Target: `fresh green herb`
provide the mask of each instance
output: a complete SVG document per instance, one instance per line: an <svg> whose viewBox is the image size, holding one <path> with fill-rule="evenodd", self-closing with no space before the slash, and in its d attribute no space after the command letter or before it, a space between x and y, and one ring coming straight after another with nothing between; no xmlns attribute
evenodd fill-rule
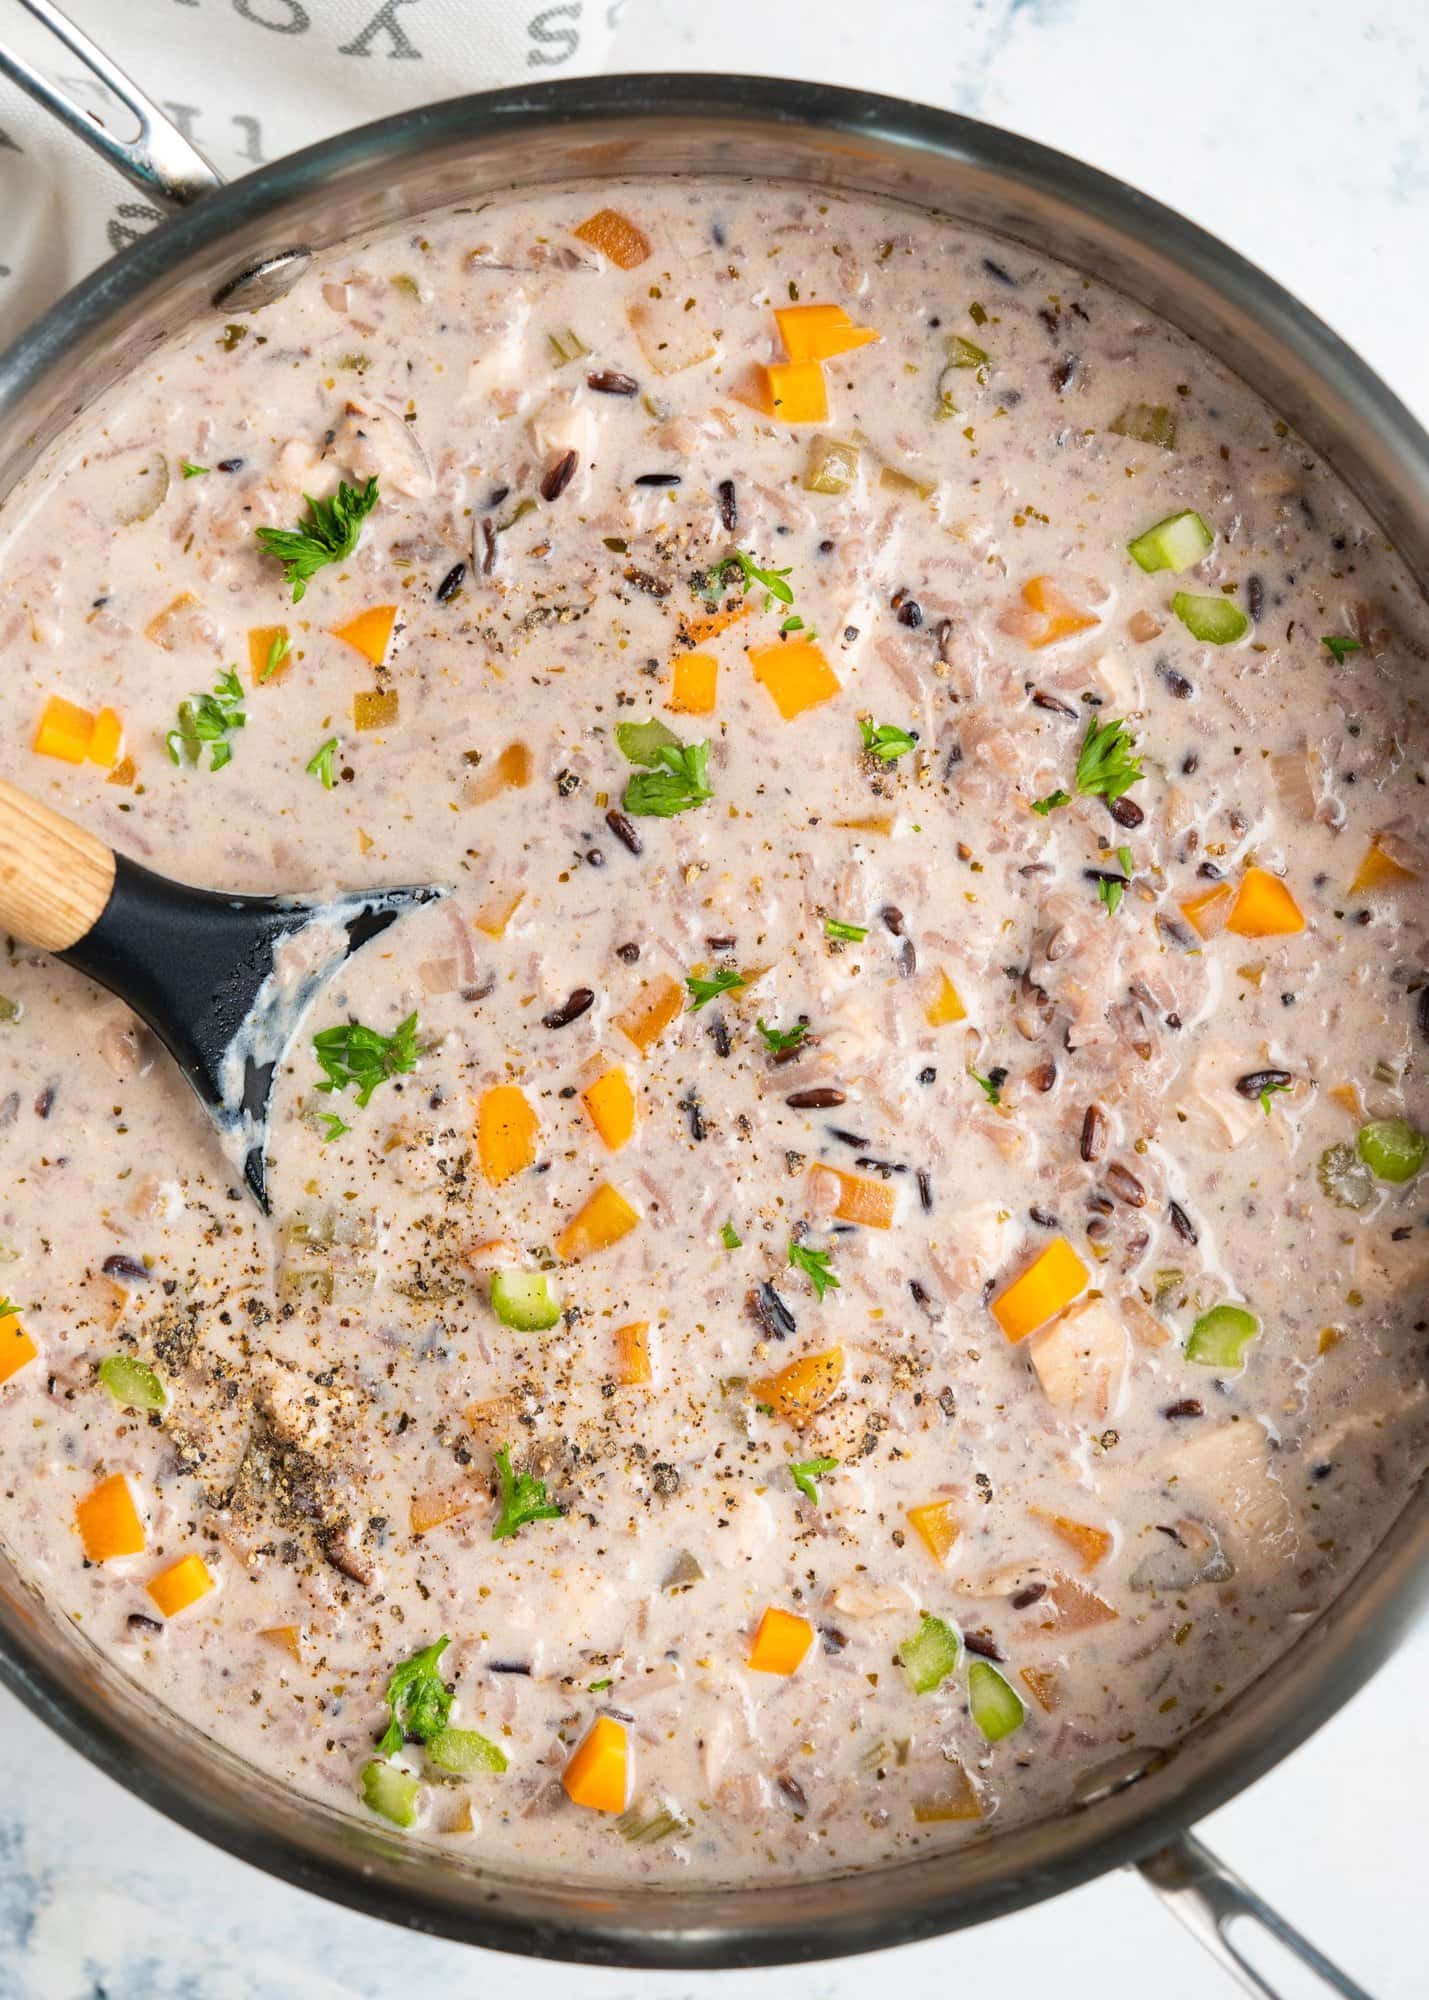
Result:
<svg viewBox="0 0 1429 2000"><path fill-rule="evenodd" d="M168 1397L161 1379L149 1365L126 1353L107 1357L97 1366L99 1378L115 1401L122 1407L145 1411L160 1411L167 1405ZM0 1318L3 1318L8 1302L0 1302Z"/></svg>
<svg viewBox="0 0 1429 2000"><path fill-rule="evenodd" d="M829 1289L840 1289L840 1281L830 1266L831 1252L812 1249L796 1241L791 1241L788 1250L788 1261L791 1266L800 1270L810 1279L820 1302Z"/></svg>
<svg viewBox="0 0 1429 2000"><path fill-rule="evenodd" d="M314 1052L327 1080L317 1085L318 1090L328 1092L356 1086L358 1107L366 1107L375 1089L393 1076L414 1070L419 1053L416 1037L418 1016L415 1012L402 1021L390 1037L354 1021L321 1031L313 1037Z"/></svg>
<svg viewBox="0 0 1429 2000"><path fill-rule="evenodd" d="M721 1228L720 1234L723 1244L727 1251L732 1251L742 1245L742 1238L738 1235L731 1221L727 1221Z"/></svg>
<svg viewBox="0 0 1429 2000"><path fill-rule="evenodd" d="M665 748L684 749L681 739L657 718L652 717L643 723L624 723L617 725L615 732L617 746L629 762L646 767L658 766L662 763L661 753Z"/></svg>
<svg viewBox="0 0 1429 2000"><path fill-rule="evenodd" d="M1321 642L1333 656L1338 664L1343 664L1346 657L1363 649L1362 642L1352 637L1335 635L1323 637Z"/></svg>
<svg viewBox="0 0 1429 2000"><path fill-rule="evenodd" d="M789 1463L788 1468L797 1490L816 1506L821 1503L816 1481L836 1469L840 1461L832 1457L817 1457L806 1461Z"/></svg>
<svg viewBox="0 0 1429 2000"><path fill-rule="evenodd" d="M725 993L739 989L746 983L746 975L734 968L717 968L712 978L689 975L684 982L692 997L690 1011L699 1011L702 1007Z"/></svg>
<svg viewBox="0 0 1429 2000"><path fill-rule="evenodd" d="M324 1129L322 1144L328 1144L352 1130L351 1126L336 1113L324 1113L319 1116Z"/></svg>
<svg viewBox="0 0 1429 2000"><path fill-rule="evenodd" d="M1289 1090L1291 1087L1288 1083L1270 1082L1258 1094L1258 1098L1265 1116L1270 1116L1272 1105L1272 1099L1275 1094Z"/></svg>
<svg viewBox="0 0 1429 2000"><path fill-rule="evenodd" d="M182 477L186 480L194 477L207 475L211 471L209 467L196 464L186 459L181 462Z"/></svg>
<svg viewBox="0 0 1429 2000"><path fill-rule="evenodd" d="M808 1030L806 1023L797 1023L790 1030L782 1031L768 1025L760 1017L755 1023L770 1055L786 1054L799 1046L805 1040Z"/></svg>
<svg viewBox="0 0 1429 2000"><path fill-rule="evenodd" d="M17 1315L22 1309L11 1299L7 1296L0 1295L0 1320Z"/></svg>
<svg viewBox="0 0 1429 2000"><path fill-rule="evenodd" d="M235 669L230 669L218 677L213 693L193 695L179 704L176 727L167 732L165 740L169 758L176 765L200 766L205 746L209 748L209 770L216 772L230 763L233 752L228 736L245 725L244 693Z"/></svg>
<svg viewBox="0 0 1429 2000"><path fill-rule="evenodd" d="M1071 796L1064 790L1059 788L1045 797L1032 803L1032 810L1045 818L1055 809L1061 808L1071 802Z"/></svg>
<svg viewBox="0 0 1429 2000"><path fill-rule="evenodd" d="M917 735L893 724L872 725L866 718L858 718L864 750L884 762L890 762L916 748Z"/></svg>
<svg viewBox="0 0 1429 2000"><path fill-rule="evenodd" d="M990 1103L996 1106L1001 1104L1001 1086L995 1072L985 1077L974 1070L968 1071L973 1080L981 1087Z"/></svg>
<svg viewBox="0 0 1429 2000"><path fill-rule="evenodd" d="M441 1676L437 1661L450 1642L445 1635L397 1666L389 1680L385 1696L392 1717L377 1744L378 1753L386 1759L396 1755L406 1741L428 1742L445 1727L454 1701Z"/></svg>
<svg viewBox="0 0 1429 2000"><path fill-rule="evenodd" d="M1125 883L1117 878L1104 877L1098 880L1097 889L1099 900L1104 906L1110 918L1117 913L1125 892Z"/></svg>
<svg viewBox="0 0 1429 2000"><path fill-rule="evenodd" d="M717 581L722 583L732 569L741 575L746 593L753 583L762 586L766 592L764 609L768 610L771 598L791 606L794 601L793 591L786 580L791 573L791 567L780 570L760 568L744 551L736 550L721 560L714 573Z"/></svg>
<svg viewBox="0 0 1429 2000"><path fill-rule="evenodd" d="M339 739L333 735L322 744L305 766L305 773L319 777L324 789L333 789L335 785L334 759L339 747Z"/></svg>
<svg viewBox="0 0 1429 2000"><path fill-rule="evenodd" d="M271 642L265 663L258 676L259 682L267 682L291 652L291 641L286 632L278 631Z"/></svg>
<svg viewBox="0 0 1429 2000"><path fill-rule="evenodd" d="M353 487L342 481L332 498L320 500L304 495L308 513L295 529L258 528L255 535L265 552L281 562L286 581L292 584L292 602L301 602L309 579L323 566L348 559L356 548L366 518L378 503L378 480L372 476L363 487Z"/></svg>
<svg viewBox="0 0 1429 2000"><path fill-rule="evenodd" d="M862 942L868 934L868 927L826 918L824 929L827 937L836 941Z"/></svg>
<svg viewBox="0 0 1429 2000"><path fill-rule="evenodd" d="M664 768L638 772L629 780L622 801L624 811L635 816L669 817L704 804L715 795L707 782L709 746L707 742L676 748L668 745L660 746L658 761Z"/></svg>
<svg viewBox="0 0 1429 2000"><path fill-rule="evenodd" d="M1129 846L1119 845L1116 850L1118 859L1124 875L1130 880L1134 872L1134 862L1132 852Z"/></svg>
<svg viewBox="0 0 1429 2000"><path fill-rule="evenodd" d="M607 1676L588 1684L588 1692L594 1692L602 1691L613 1685L613 1677Z"/></svg>
<svg viewBox="0 0 1429 2000"><path fill-rule="evenodd" d="M1111 804L1124 795L1144 774L1135 753L1135 746L1124 722L1113 718L1101 724L1092 717L1079 754L1076 775L1076 791L1083 796L1102 796Z"/></svg>
<svg viewBox="0 0 1429 2000"><path fill-rule="evenodd" d="M805 630L805 622L800 615L794 614L782 622L779 629L782 636Z"/></svg>
<svg viewBox="0 0 1429 2000"><path fill-rule="evenodd" d="M561 1518L565 1510L551 1501L544 1482L524 1472L514 1473L511 1466L509 1448L503 1447L494 1455L501 1488L499 1513L491 1535L492 1540L514 1537L523 1526L536 1520Z"/></svg>

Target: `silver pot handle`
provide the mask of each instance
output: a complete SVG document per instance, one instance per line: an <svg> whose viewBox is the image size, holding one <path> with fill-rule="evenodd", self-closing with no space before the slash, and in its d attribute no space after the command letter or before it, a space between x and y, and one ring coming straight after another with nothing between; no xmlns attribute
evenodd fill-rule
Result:
<svg viewBox="0 0 1429 2000"><path fill-rule="evenodd" d="M1277 1990L1237 1947L1231 1927L1238 1918L1253 1923L1270 1934L1322 1982L1326 1990L1346 2000L1372 2000L1365 1990L1340 1970L1207 1849L1194 1835L1187 1833L1139 1862L1143 1877L1211 1955L1249 1991L1265 2000L1281 2000Z"/></svg>
<svg viewBox="0 0 1429 2000"><path fill-rule="evenodd" d="M164 113L50 0L19 0L19 4L42 23L138 121L138 138L124 143L20 56L0 45L0 72L11 79L139 188L167 203L183 207L221 186L222 177Z"/></svg>

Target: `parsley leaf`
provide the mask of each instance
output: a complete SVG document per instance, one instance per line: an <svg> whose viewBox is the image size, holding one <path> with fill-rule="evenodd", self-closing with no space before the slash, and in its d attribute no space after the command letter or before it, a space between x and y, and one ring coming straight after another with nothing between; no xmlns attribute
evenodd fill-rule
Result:
<svg viewBox="0 0 1429 2000"><path fill-rule="evenodd" d="M258 676L259 682L266 682L275 672L291 652L291 641L286 632L279 630L275 635L270 645L265 663Z"/></svg>
<svg viewBox="0 0 1429 2000"><path fill-rule="evenodd" d="M500 1511L492 1532L492 1540L514 1537L524 1525L537 1520L560 1518L565 1510L551 1501L544 1482L524 1472L514 1473L511 1466L509 1448L504 1446L494 1455L501 1486Z"/></svg>
<svg viewBox="0 0 1429 2000"><path fill-rule="evenodd" d="M365 1107L378 1086L396 1074L408 1073L415 1068L419 1053L416 1037L418 1016L415 1012L402 1021L390 1037L354 1021L321 1031L313 1037L314 1054L327 1079L316 1086L319 1091L330 1092L356 1086L358 1106Z"/></svg>
<svg viewBox="0 0 1429 2000"><path fill-rule="evenodd" d="M884 762L889 762L915 749L918 738L916 734L893 724L872 725L866 718L858 718L864 750Z"/></svg>
<svg viewBox="0 0 1429 2000"><path fill-rule="evenodd" d="M805 622L800 615L794 614L784 620L779 627L781 635L788 635L805 630Z"/></svg>
<svg viewBox="0 0 1429 2000"><path fill-rule="evenodd" d="M1118 859L1124 875L1130 880L1134 872L1134 861L1132 851L1129 846L1119 845L1116 850Z"/></svg>
<svg viewBox="0 0 1429 2000"><path fill-rule="evenodd" d="M707 781L708 741L688 746L659 745L656 761L665 768L638 771L628 782L622 801L624 812L636 816L670 817L705 803L715 796Z"/></svg>
<svg viewBox="0 0 1429 2000"><path fill-rule="evenodd" d="M763 1019L758 1018L756 1025L769 1053L775 1055L787 1053L798 1047L806 1037L808 1030L806 1023L798 1023L790 1030L782 1031L767 1025Z"/></svg>
<svg viewBox="0 0 1429 2000"><path fill-rule="evenodd" d="M587 1691L592 1692L601 1691L613 1686L613 1677L607 1676L593 1681L587 1685Z"/></svg>
<svg viewBox="0 0 1429 2000"><path fill-rule="evenodd" d="M352 1130L351 1126L335 1113L320 1114L320 1119L324 1127L323 1144L327 1144Z"/></svg>
<svg viewBox="0 0 1429 2000"><path fill-rule="evenodd" d="M839 1461L831 1457L817 1457L807 1461L789 1463L788 1468L796 1488L817 1507L820 1503L820 1498L815 1481L837 1469Z"/></svg>
<svg viewBox="0 0 1429 2000"><path fill-rule="evenodd" d="M780 570L760 568L744 551L735 550L718 564L714 573L716 580L722 583L732 569L741 575L745 592L754 584L762 585L767 592L764 609L768 608L771 597L787 605L792 605L794 601L793 591L786 580L791 573L791 567Z"/></svg>
<svg viewBox="0 0 1429 2000"><path fill-rule="evenodd" d="M971 1069L968 1074L981 1087L990 1103L994 1105L1001 1105L1001 1084L1005 1079L1006 1071L994 1070L983 1076Z"/></svg>
<svg viewBox="0 0 1429 2000"><path fill-rule="evenodd" d="M357 546L365 519L378 503L378 481L372 476L363 487L353 487L342 481L332 498L320 500L304 495L308 512L295 529L259 527L255 535L265 552L281 562L286 581L292 584L292 602L301 602L309 579L323 566L348 559Z"/></svg>
<svg viewBox="0 0 1429 2000"><path fill-rule="evenodd" d="M1362 642L1350 636L1327 636L1322 638L1321 642L1330 652L1338 664L1342 664L1347 656L1363 649Z"/></svg>
<svg viewBox="0 0 1429 2000"><path fill-rule="evenodd" d="M822 1301L827 1290L840 1288L840 1281L830 1266L831 1252L814 1250L791 1239L788 1251L788 1263L805 1273L814 1287L818 1301Z"/></svg>
<svg viewBox="0 0 1429 2000"><path fill-rule="evenodd" d="M868 927L832 919L826 919L824 928L826 936L834 940L856 942L863 941L868 934Z"/></svg>
<svg viewBox="0 0 1429 2000"><path fill-rule="evenodd" d="M207 475L212 469L208 467L196 464L186 459L181 462L182 477L186 480L198 476Z"/></svg>
<svg viewBox="0 0 1429 2000"><path fill-rule="evenodd" d="M1124 895L1126 883L1116 878L1103 877L1098 880L1097 889L1099 899L1106 909L1108 916L1114 916L1119 908Z"/></svg>
<svg viewBox="0 0 1429 2000"><path fill-rule="evenodd" d="M234 668L219 676L212 693L195 693L179 704L176 727L168 731L164 740L170 760L176 765L200 766L205 747L209 747L209 771L218 771L230 762L233 754L228 734L245 726L244 692Z"/></svg>
<svg viewBox="0 0 1429 2000"><path fill-rule="evenodd" d="M1060 808L1071 802L1070 794L1059 788L1041 800L1032 802L1032 811L1046 818L1052 810Z"/></svg>
<svg viewBox="0 0 1429 2000"><path fill-rule="evenodd" d="M305 766L305 773L319 777L325 790L335 788L334 759L339 746L339 739L333 735L322 744Z"/></svg>
<svg viewBox="0 0 1429 2000"><path fill-rule="evenodd" d="M389 1680L385 1696L392 1718L376 1746L381 1755L390 1759L401 1749L404 1741L428 1742L445 1727L454 1699L442 1680L437 1662L450 1641L445 1635L397 1666Z"/></svg>
<svg viewBox="0 0 1429 2000"><path fill-rule="evenodd" d="M22 1310L9 1296L0 1295L0 1320L16 1315Z"/></svg>
<svg viewBox="0 0 1429 2000"><path fill-rule="evenodd" d="M1123 722L1114 718L1100 724L1093 716L1079 754L1076 775L1077 792L1085 796L1103 796L1110 804L1125 794L1144 774L1135 754L1135 743Z"/></svg>
<svg viewBox="0 0 1429 2000"><path fill-rule="evenodd" d="M1270 1082L1258 1093L1259 1101L1264 1112L1267 1117L1271 1114L1272 1105L1271 1100L1275 1094L1289 1090L1291 1086L1285 1083Z"/></svg>
<svg viewBox="0 0 1429 2000"><path fill-rule="evenodd" d="M741 1246L742 1240L731 1222L727 1221L721 1228L720 1236L726 1250L731 1251Z"/></svg>
<svg viewBox="0 0 1429 2000"><path fill-rule="evenodd" d="M725 993L741 988L746 982L746 975L733 968L720 967L710 979L692 975L686 977L685 983L692 997L690 1011L698 1011L706 1004Z"/></svg>

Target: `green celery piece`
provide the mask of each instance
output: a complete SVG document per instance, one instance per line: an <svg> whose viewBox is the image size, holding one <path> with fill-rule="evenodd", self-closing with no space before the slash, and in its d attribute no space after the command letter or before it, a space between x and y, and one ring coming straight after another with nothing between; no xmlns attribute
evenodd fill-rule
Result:
<svg viewBox="0 0 1429 2000"><path fill-rule="evenodd" d="M1412 1180L1423 1166L1429 1150L1429 1137L1400 1117L1369 1122L1359 1130L1356 1145L1359 1158L1378 1179L1397 1184Z"/></svg>
<svg viewBox="0 0 1429 2000"><path fill-rule="evenodd" d="M1317 1171L1321 1189L1336 1205L1356 1211L1364 1209L1375 1197L1373 1174L1348 1142L1339 1142L1327 1148L1320 1156Z"/></svg>
<svg viewBox="0 0 1429 2000"><path fill-rule="evenodd" d="M1205 643L1220 645L1233 643L1243 638L1250 628L1250 620L1240 608L1225 597L1176 592L1173 596L1170 608L1195 638Z"/></svg>
<svg viewBox="0 0 1429 2000"><path fill-rule="evenodd" d="M392 1764L373 1760L365 1766L361 1774L362 1796L369 1809L404 1830L415 1825L421 1788L419 1781L414 1775Z"/></svg>
<svg viewBox="0 0 1429 2000"><path fill-rule="evenodd" d="M1245 1308L1230 1304L1220 1304L1198 1317L1194 1323L1184 1351L1187 1359L1201 1364L1226 1369L1239 1369L1244 1363L1245 1349L1261 1330L1259 1319Z"/></svg>
<svg viewBox="0 0 1429 2000"><path fill-rule="evenodd" d="M663 763L659 753L663 747L683 748L681 739L658 718L652 717L641 723L620 723L615 730L617 746L629 762L646 767L658 767Z"/></svg>
<svg viewBox="0 0 1429 2000"><path fill-rule="evenodd" d="M492 1308L502 1324L515 1330L526 1331L546 1330L555 1325L560 1318L561 1308L551 1293L549 1277L544 1273L502 1269L492 1274L490 1293Z"/></svg>
<svg viewBox="0 0 1429 2000"><path fill-rule="evenodd" d="M919 1695L935 1690L956 1667L961 1651L961 1641L955 1628L936 1616L924 1612L918 1632L900 1644L899 1653L914 1693Z"/></svg>
<svg viewBox="0 0 1429 2000"><path fill-rule="evenodd" d="M508 1759L499 1746L477 1731L466 1729L444 1728L426 1744L427 1758L440 1769L460 1775L470 1775L477 1772L504 1773L508 1767Z"/></svg>
<svg viewBox="0 0 1429 2000"><path fill-rule="evenodd" d="M1204 557L1213 546L1214 536L1200 515L1192 510L1183 510L1164 518L1128 543L1128 551L1142 570L1151 573L1163 570L1178 572L1192 567Z"/></svg>
<svg viewBox="0 0 1429 2000"><path fill-rule="evenodd" d="M968 1676L969 1705L973 1720L986 1740L993 1744L1016 1732L1025 1720L1025 1705L1006 1679L987 1661L978 1658L970 1664Z"/></svg>
<svg viewBox="0 0 1429 2000"><path fill-rule="evenodd" d="M1111 432L1168 450L1174 450L1177 432L1176 419L1169 406L1134 403L1123 409L1107 426Z"/></svg>
<svg viewBox="0 0 1429 2000"><path fill-rule="evenodd" d="M161 1379L149 1365L129 1355L120 1354L108 1357L98 1365L98 1376L115 1401L123 1407L145 1411L160 1411L166 1407L168 1396Z"/></svg>

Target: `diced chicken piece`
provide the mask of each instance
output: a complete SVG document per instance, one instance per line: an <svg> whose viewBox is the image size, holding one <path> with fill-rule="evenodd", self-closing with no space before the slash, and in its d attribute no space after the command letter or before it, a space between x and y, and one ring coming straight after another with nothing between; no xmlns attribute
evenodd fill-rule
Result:
<svg viewBox="0 0 1429 2000"><path fill-rule="evenodd" d="M1192 1074L1190 1087L1180 1106L1204 1128L1209 1127L1228 1150L1234 1150L1243 1144L1264 1120L1257 1101L1240 1096L1232 1086L1233 1071L1224 1058L1209 1049L1199 1057Z"/></svg>
<svg viewBox="0 0 1429 2000"><path fill-rule="evenodd" d="M1292 1510L1272 1465L1267 1435L1259 1422L1243 1418L1203 1431L1184 1445L1174 1459L1175 1494L1182 1503L1200 1507L1225 1541L1239 1554L1293 1541L1295 1526Z"/></svg>
<svg viewBox="0 0 1429 2000"><path fill-rule="evenodd" d="M1006 1231L1011 1218L1008 1209L997 1201L989 1200L974 1204L959 1211L951 1220L946 1246L935 1244L935 1253L940 1256L939 1269L946 1269L953 1286L958 1289L975 1290L1006 1262Z"/></svg>
<svg viewBox="0 0 1429 2000"><path fill-rule="evenodd" d="M524 360L530 305L519 291L513 290L504 301L505 309L499 319L489 319L476 325L473 359L468 363L466 386L461 401L470 408L498 392L512 392L523 386L526 378Z"/></svg>
<svg viewBox="0 0 1429 2000"><path fill-rule="evenodd" d="M837 1585L830 1592L827 1602L832 1610L850 1620L872 1622L895 1616L904 1617L913 1611L914 1603L910 1594L898 1585L890 1584L875 1585L849 1579Z"/></svg>
<svg viewBox="0 0 1429 2000"><path fill-rule="evenodd" d="M1118 1415L1124 1400L1131 1359L1130 1343L1126 1328L1104 1299L1090 1299L1076 1306L1028 1342L1028 1351L1044 1394L1054 1406L1091 1421L1103 1422Z"/></svg>
<svg viewBox="0 0 1429 2000"><path fill-rule="evenodd" d="M533 449L540 463L547 464L574 449L577 456L577 478L588 472L594 460L598 419L590 403L580 400L574 389L561 389L545 399L530 418L529 431Z"/></svg>

